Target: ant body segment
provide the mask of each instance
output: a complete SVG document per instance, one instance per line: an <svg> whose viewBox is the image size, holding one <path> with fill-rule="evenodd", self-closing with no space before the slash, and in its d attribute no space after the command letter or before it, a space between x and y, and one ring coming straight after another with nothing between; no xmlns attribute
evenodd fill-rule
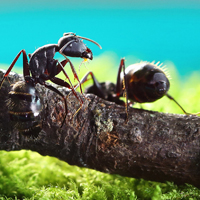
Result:
<svg viewBox="0 0 200 200"><path fill-rule="evenodd" d="M43 103L42 99L39 94L39 93L33 85L29 84L28 84L24 81L19 81L14 84L13 84L10 92L9 93L9 97L7 101L7 104L11 121L15 122L15 126L20 133L27 136L31 136L35 138L37 137L42 128L42 119L41 115L43 108Z"/></svg>
<svg viewBox="0 0 200 200"><path fill-rule="evenodd" d="M128 99L132 102L144 103L149 102L153 102L165 96L174 101L180 108L185 114L191 114L186 112L183 108L172 96L167 93L169 89L170 85L169 81L166 74L164 72L160 67L162 64L158 67L158 63L156 64L146 62L142 62L134 64L129 66L125 69L124 59L121 59L118 71L117 80L116 84L108 82L99 83L91 71L86 74L80 82L87 82L89 74L91 76L93 81L93 85L85 89L85 93L91 93L96 95L103 99L113 102L119 105L124 105L126 108L126 115L128 118ZM119 98L125 96L125 102ZM195 113L198 114L200 113Z"/></svg>
<svg viewBox="0 0 200 200"><path fill-rule="evenodd" d="M62 37L59 39L58 44L51 44L45 45L37 49L31 54L29 54L29 63L25 50L21 50L17 55L4 75L3 79L0 82L0 89L5 79L9 74L21 54L23 55L23 75L26 83L34 87L38 83L53 91L62 97L64 101L65 105L65 115L62 126L64 122L68 112L66 100L64 96L59 90L54 87L45 83L49 80L56 84L70 89L76 97L80 102L82 107L83 102L78 96L65 70L64 71L64 66L69 62L72 71L75 79L77 79L79 83L81 92L82 94L82 90L79 78L73 65L67 56L74 57L79 57L84 59L84 60L88 59L92 60L93 56L92 51L88 48L86 46L81 39L87 40L95 44L101 48L99 44L92 40L84 37L78 36L71 32L67 33L64 33ZM58 52L66 58L61 62L54 59L55 53ZM69 83L61 79L56 77L54 77L62 71L67 79L68 79Z"/></svg>

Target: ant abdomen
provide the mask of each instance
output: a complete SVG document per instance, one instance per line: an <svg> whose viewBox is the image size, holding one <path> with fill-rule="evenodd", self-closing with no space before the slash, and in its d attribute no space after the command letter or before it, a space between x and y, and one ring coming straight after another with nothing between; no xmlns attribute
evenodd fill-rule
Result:
<svg viewBox="0 0 200 200"><path fill-rule="evenodd" d="M15 83L12 87L11 91L9 93L9 98L7 102L10 118L13 122L17 130L21 133L27 136L30 136L37 137L42 128L42 120L41 113L43 109L43 105L42 100L37 90L32 85L28 84L24 81L20 81Z"/></svg>

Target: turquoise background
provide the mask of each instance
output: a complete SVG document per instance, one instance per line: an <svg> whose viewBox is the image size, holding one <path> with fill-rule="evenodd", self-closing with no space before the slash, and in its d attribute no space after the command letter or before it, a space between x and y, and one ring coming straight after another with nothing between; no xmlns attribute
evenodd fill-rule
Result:
<svg viewBox="0 0 200 200"><path fill-rule="evenodd" d="M103 49L101 50L96 46L90 42L86 42L88 47L92 49L94 56L98 56L102 54L107 54L114 51L116 55L115 60L118 65L120 58L124 57L129 58L130 54L135 59L127 59L127 63L143 60L150 61L159 61L163 62L170 61L176 66L180 75L184 77L193 72L200 70L200 1L148 1L117 1L93 1L89 0L81 1L35 1L12 1L0 2L0 23L1 27L0 36L0 42L1 46L0 55L0 63L9 65L20 50L25 49L27 53L31 53L40 46L51 43L56 43L64 32L74 32L79 35L93 39L102 45ZM22 66L22 58L17 62L17 66Z"/></svg>

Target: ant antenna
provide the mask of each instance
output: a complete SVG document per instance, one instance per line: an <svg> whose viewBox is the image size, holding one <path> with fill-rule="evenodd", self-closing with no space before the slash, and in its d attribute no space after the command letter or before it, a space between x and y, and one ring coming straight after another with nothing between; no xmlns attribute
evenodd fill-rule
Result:
<svg viewBox="0 0 200 200"><path fill-rule="evenodd" d="M169 99L174 101L179 107L186 115L199 115L200 113L200 112L196 113L190 113L186 112L180 104L171 96L169 94L165 94Z"/></svg>
<svg viewBox="0 0 200 200"><path fill-rule="evenodd" d="M68 36L69 37L73 35L74 36L78 38L79 38L90 41L91 42L95 44L101 49L102 49L101 45L96 42L95 41L88 38L83 37L81 36L77 36L75 33L71 32L67 32L69 33L64 33L63 36Z"/></svg>
<svg viewBox="0 0 200 200"><path fill-rule="evenodd" d="M102 49L101 45L96 42L95 41L88 38L87 38L80 36L75 36L82 39L87 40L95 44L101 49Z"/></svg>
<svg viewBox="0 0 200 200"><path fill-rule="evenodd" d="M63 36L67 36L70 35L68 36L72 35L76 36L76 34L72 32L67 32L69 33L64 33Z"/></svg>

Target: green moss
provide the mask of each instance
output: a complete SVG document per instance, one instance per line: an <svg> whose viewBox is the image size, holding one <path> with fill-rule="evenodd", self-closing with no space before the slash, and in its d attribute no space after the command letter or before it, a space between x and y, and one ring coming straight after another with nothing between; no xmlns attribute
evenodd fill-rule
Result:
<svg viewBox="0 0 200 200"><path fill-rule="evenodd" d="M44 200L53 199L64 200L62 199L101 200L121 199L126 200L152 199L150 200L187 199L194 200L200 199L200 190L190 185L178 186L170 182L160 183L131 178L123 177L116 175L112 175L106 174L89 169L80 168L75 166L70 166L66 163L54 158L41 156L37 153L29 151L8 152L0 151L0 200L22 199L33 200L40 199ZM169 92L188 112L199 112L200 110L199 98L200 94L199 73L196 72L182 82L181 83L175 70L172 66L170 70L172 78L171 83L171 88ZM99 81L110 80L110 75L113 70L117 71L118 63L114 62L106 57L100 57L94 62L94 67L87 65L91 71L95 68L95 73ZM144 109L155 110L163 112L178 113L183 113L176 104L165 97L151 104L141 104ZM80 78L89 70L85 69L82 65ZM115 82L116 77L113 76L111 80ZM111 68L105 68L105 66L111 66ZM140 107L141 105L136 105Z"/></svg>
<svg viewBox="0 0 200 200"><path fill-rule="evenodd" d="M66 163L55 158L45 156L41 156L37 153L29 151L8 152L2 151L0 153L0 161L1 165L0 172L0 199L28 199L32 200L39 199L88 199L101 200L122 199L126 200L147 199L157 200L178 199L200 199L200 190L190 185L179 187L170 182L160 183L131 178L123 177L116 175L112 175L106 174L89 169L76 167L77 166L70 166Z"/></svg>

